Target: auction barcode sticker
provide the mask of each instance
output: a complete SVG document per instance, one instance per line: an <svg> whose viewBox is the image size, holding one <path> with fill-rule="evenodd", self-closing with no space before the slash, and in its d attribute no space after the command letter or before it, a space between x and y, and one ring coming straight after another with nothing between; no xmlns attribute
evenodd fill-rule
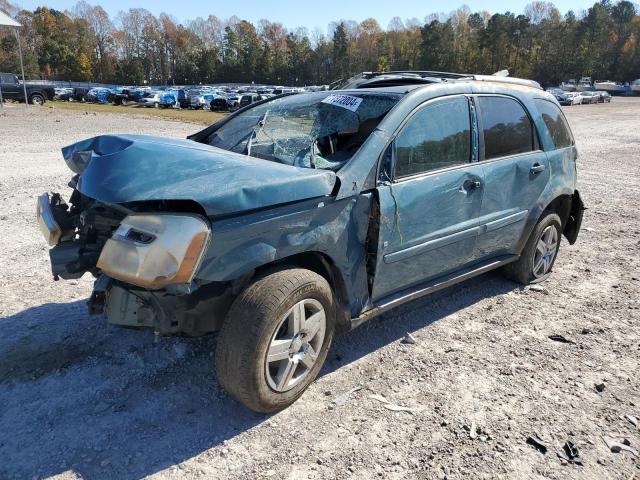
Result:
<svg viewBox="0 0 640 480"><path fill-rule="evenodd" d="M348 95L331 94L325 98L322 102L323 103L329 104L341 107L349 110L355 112L358 108L362 101L362 98L357 97Z"/></svg>

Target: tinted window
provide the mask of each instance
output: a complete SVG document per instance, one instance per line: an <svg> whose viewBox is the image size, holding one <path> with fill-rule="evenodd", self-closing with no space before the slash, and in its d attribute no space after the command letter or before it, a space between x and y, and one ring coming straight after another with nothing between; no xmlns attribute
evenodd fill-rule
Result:
<svg viewBox="0 0 640 480"><path fill-rule="evenodd" d="M528 116L522 106L514 100L506 97L479 97L480 114L484 133L485 159L489 159L533 151L533 128Z"/></svg>
<svg viewBox="0 0 640 480"><path fill-rule="evenodd" d="M538 99L535 102L537 108L540 113L552 139L555 147L557 149L568 147L574 144L573 138L566 119L560 108L552 102L546 100Z"/></svg>
<svg viewBox="0 0 640 480"><path fill-rule="evenodd" d="M470 161L471 148L470 121L468 101L465 97L457 97L429 105L417 112L402 129L395 141L396 165L396 176L401 177L466 163Z"/></svg>

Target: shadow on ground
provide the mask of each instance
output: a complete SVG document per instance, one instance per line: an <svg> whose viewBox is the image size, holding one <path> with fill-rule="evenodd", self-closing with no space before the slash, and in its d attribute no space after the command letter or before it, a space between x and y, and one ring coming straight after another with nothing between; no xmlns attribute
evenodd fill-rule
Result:
<svg viewBox="0 0 640 480"><path fill-rule="evenodd" d="M196 339L176 338L155 338L151 333L111 327L101 318L88 318L84 301L41 305L0 320L0 458L5 460L0 465L0 478L47 477L71 470L86 479L141 478L193 457L264 421L269 417L250 412L228 397L218 386L213 369L214 336ZM401 307L337 339L322 373L327 374L404 336L480 300L513 290L515 286L494 274L489 274ZM427 329L421 333L422 341L429 341Z"/></svg>

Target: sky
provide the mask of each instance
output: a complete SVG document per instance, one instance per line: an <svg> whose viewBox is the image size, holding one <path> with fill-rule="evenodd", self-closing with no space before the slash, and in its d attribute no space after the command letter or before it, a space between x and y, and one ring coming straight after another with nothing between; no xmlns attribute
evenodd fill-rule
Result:
<svg viewBox="0 0 640 480"><path fill-rule="evenodd" d="M326 0L315 1L311 0L244 0L239 2L231 0L218 1L191 0L183 3L175 0L87 0L91 5L100 4L114 18L118 11L136 7L144 8L156 15L165 12L173 16L180 22L213 14L222 19L228 18L234 15L254 23L263 18L281 23L291 30L301 26L313 31L316 27L325 32L330 22L341 19L361 21L369 17L375 18L382 27L386 28L391 18L398 16L403 19L415 17L422 21L426 15L433 13L448 13L465 4L473 11L487 10L493 13L503 13L507 10L519 15L530 1L510 0L463 0L459 2L448 0L423 1L417 0L370 0L366 1ZM78 0L8 0L13 4L31 10L41 6L63 10L72 8ZM559 0L553 2L563 14L572 9L576 12L589 8L595 1Z"/></svg>

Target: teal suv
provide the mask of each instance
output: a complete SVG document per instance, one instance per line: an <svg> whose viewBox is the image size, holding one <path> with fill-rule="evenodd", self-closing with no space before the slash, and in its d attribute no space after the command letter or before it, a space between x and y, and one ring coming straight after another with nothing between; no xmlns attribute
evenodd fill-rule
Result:
<svg viewBox="0 0 640 480"><path fill-rule="evenodd" d="M234 397L254 411L273 412L292 404L316 377L326 357L335 332L348 330L398 305L499 267L508 278L523 284L543 281L552 271L563 236L573 245L578 235L584 207L576 186L576 149L572 133L556 99L530 80L432 72L361 73L338 90L284 95L254 103L184 140L136 135L108 135L87 139L63 149L63 156L73 175L67 200L57 193L44 193L37 200L37 220L49 245L53 278L73 279L90 272L96 279L88 312L104 315L110 324L151 329L162 335L199 335L219 331L216 353L217 380Z"/></svg>

